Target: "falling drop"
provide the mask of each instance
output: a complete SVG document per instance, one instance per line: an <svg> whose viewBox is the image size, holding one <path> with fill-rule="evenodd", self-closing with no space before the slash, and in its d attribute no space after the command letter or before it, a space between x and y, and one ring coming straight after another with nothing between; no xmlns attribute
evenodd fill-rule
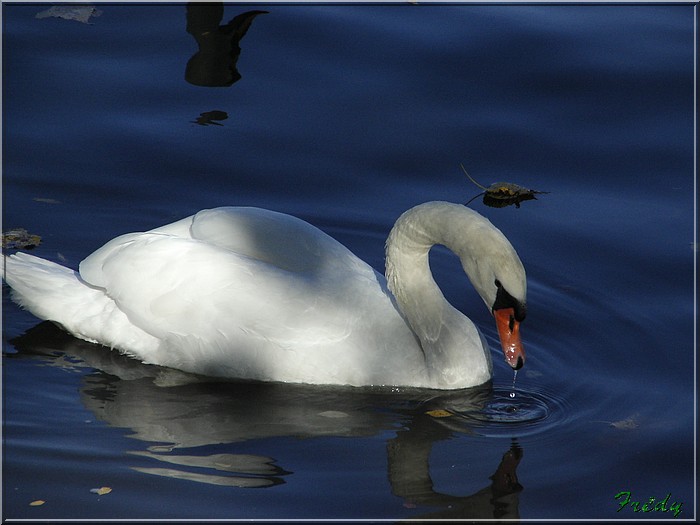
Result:
<svg viewBox="0 0 700 525"><path fill-rule="evenodd" d="M515 386L517 375L517 370L514 370L514 375L512 387L512 391L510 394L510 398L515 398L516 396L515 390Z"/></svg>

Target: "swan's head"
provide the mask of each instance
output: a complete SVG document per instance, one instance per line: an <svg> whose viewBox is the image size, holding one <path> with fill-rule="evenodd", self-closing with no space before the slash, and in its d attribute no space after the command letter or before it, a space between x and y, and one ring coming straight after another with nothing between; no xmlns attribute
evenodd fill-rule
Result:
<svg viewBox="0 0 700 525"><path fill-rule="evenodd" d="M410 300L409 288L420 297L426 298L425 290L437 288L429 272L428 253L431 247L437 244L444 245L459 256L463 269L474 287L495 317L502 348L507 362L515 371L524 365L525 355L520 338L519 327L526 314L526 278L524 268L515 250L503 233L487 219L474 210L461 205L444 202L429 202L417 206L407 211L398 219L387 240L387 276L389 287L398 300L403 313L407 315L415 332L415 325L425 321L416 300ZM445 299L438 290L440 298Z"/></svg>
<svg viewBox="0 0 700 525"><path fill-rule="evenodd" d="M497 328L500 340L506 361L514 370L518 370L524 365L525 357L525 353L521 342L519 330L520 322L523 321L526 315L526 304L524 300L517 299L508 292L500 280L495 279L494 284L497 290L496 294L496 298L491 309L496 321Z"/></svg>
<svg viewBox="0 0 700 525"><path fill-rule="evenodd" d="M505 360L515 370L521 369L525 361L525 354L520 337L519 327L526 315L526 277L524 268L511 243L494 227L481 235L480 249L476 251L477 256L472 252L466 257L462 258L464 269L475 288L494 316Z"/></svg>

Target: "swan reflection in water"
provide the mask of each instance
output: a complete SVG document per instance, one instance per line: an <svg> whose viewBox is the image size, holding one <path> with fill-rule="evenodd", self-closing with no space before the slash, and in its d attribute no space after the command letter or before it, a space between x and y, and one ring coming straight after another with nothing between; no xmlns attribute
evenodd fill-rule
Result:
<svg viewBox="0 0 700 525"><path fill-rule="evenodd" d="M405 508L431 507L437 510L421 516L427 518L519 518L519 494L522 489L515 472L523 453L515 439L484 488L468 496L449 495L435 491L430 473L430 454L435 443L449 439L455 432L470 433L469 427L456 425L449 417L440 417L436 414L473 412L486 404L491 394L489 386L457 391L410 389L394 392L384 389L309 386L292 384L224 382L200 378L175 370L142 363L102 347L72 337L49 322L43 322L10 342L23 355L40 355L51 365L73 369L87 367L99 371L85 376L80 392L82 402L98 419L112 426L132 429L131 437L148 444L142 449L127 453L153 463L151 467L131 466L134 470L148 474L225 486L253 488L269 487L293 480L293 473L279 465L285 459L246 454L214 454L206 456L180 453L181 449L278 437L314 438L325 437L370 437L402 426L387 443L388 477L393 494L403 499Z"/></svg>

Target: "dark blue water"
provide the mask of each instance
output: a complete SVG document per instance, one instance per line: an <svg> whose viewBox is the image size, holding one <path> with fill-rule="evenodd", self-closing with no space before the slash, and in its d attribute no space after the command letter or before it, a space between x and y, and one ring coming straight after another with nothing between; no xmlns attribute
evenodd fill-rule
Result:
<svg viewBox="0 0 700 525"><path fill-rule="evenodd" d="M407 208L432 199L466 202L480 191L460 171L461 162L482 185L503 180L550 193L514 206L491 208L478 198L470 204L506 233L528 271L528 317L521 329L529 360L517 376L515 400L510 397L513 374L494 351L494 381L487 387L455 392L359 389L230 383L180 384L176 375L64 335L13 305L3 284L3 518L494 518L672 518L671 505L681 502L679 519L695 517L695 316L694 5L227 5L222 14L174 5L99 5L101 16L82 21L34 17L50 5L3 5L3 230L20 226L43 239L32 253L71 266L117 234L153 228L202 209L223 205L254 205L298 215L333 235L377 269L383 270L383 242L394 220ZM492 318L449 253L435 249L430 262L446 297L478 324L496 348ZM222 61L211 71L201 65L194 28L214 27L250 10L261 10L233 50L238 76ZM670 492L664 511L635 512L631 501L660 503ZM90 492L108 486L108 495Z"/></svg>

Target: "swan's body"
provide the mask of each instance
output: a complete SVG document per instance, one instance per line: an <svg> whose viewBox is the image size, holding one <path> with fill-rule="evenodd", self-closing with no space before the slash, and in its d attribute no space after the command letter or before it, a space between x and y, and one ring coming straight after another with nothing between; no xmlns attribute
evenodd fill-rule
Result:
<svg viewBox="0 0 700 525"><path fill-rule="evenodd" d="M5 279L12 288L14 300L40 318L53 321L77 337L116 348L145 362L210 376L322 384L395 385L440 388L460 388L479 385L491 379L491 361L487 343L471 321L447 303L429 272L428 253L433 244L444 244L458 255L471 281L491 309L510 311L509 343L501 336L508 360L515 369L521 367L523 356L516 327L524 315L526 286L524 268L510 243L488 220L464 206L433 201L416 207L401 215L387 239L387 280L338 242L301 219L263 209L230 207L203 211L172 224L143 233L126 234L111 241L83 260L78 272L20 252L5 259Z"/></svg>

